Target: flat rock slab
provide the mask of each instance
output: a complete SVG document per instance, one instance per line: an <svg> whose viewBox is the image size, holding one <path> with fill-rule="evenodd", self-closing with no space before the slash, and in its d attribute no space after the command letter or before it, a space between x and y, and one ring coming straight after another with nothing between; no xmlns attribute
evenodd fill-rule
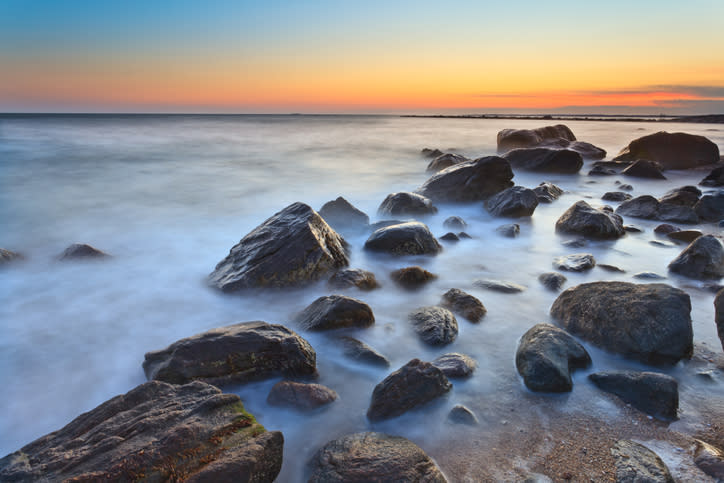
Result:
<svg viewBox="0 0 724 483"><path fill-rule="evenodd" d="M660 420L669 421L677 419L678 403L679 403L678 382L673 377L660 373L628 371L608 371L590 374L589 378L596 386L605 391L614 394L637 409Z"/></svg>
<svg viewBox="0 0 724 483"><path fill-rule="evenodd" d="M425 224L418 222L406 222L381 228L373 232L365 243L364 249L369 251L384 252L393 255L434 255L443 249Z"/></svg>
<svg viewBox="0 0 724 483"><path fill-rule="evenodd" d="M342 344L343 354L348 357L359 362L365 363L376 366L385 367L389 367L390 363L386 357L368 345L361 341L352 337L346 336L339 337L339 339Z"/></svg>
<svg viewBox="0 0 724 483"><path fill-rule="evenodd" d="M641 444L627 440L619 440L611 449L611 453L615 460L616 476L616 482L641 482L674 483L674 480L666 466L659 456Z"/></svg>
<svg viewBox="0 0 724 483"><path fill-rule="evenodd" d="M442 297L441 306L448 309L457 314L475 323L479 322L487 312L486 308L480 300L473 296L459 289L453 288L444 293Z"/></svg>
<svg viewBox="0 0 724 483"><path fill-rule="evenodd" d="M143 366L147 378L177 384L183 384L195 380L200 380L217 385L245 382L278 376L297 377L316 375L316 353L310 344L296 333L283 326L254 321L240 323L212 330L175 342L165 349L147 353Z"/></svg>
<svg viewBox="0 0 724 483"><path fill-rule="evenodd" d="M669 270L675 273L691 278L703 280L714 279L719 279L724 277L724 246L718 238L712 235L706 235L697 238L679 254L680 255L668 265Z"/></svg>
<svg viewBox="0 0 724 483"><path fill-rule="evenodd" d="M405 438L372 432L352 434L329 442L310 461L311 475L308 482L349 483L388 482L412 482L443 483L447 481L430 457L419 447Z"/></svg>
<svg viewBox="0 0 724 483"><path fill-rule="evenodd" d="M343 328L365 328L374 324L375 320L372 310L366 303L354 298L342 295L332 295L319 297L295 317L295 322L305 330L316 331L332 330Z"/></svg>
<svg viewBox="0 0 724 483"><path fill-rule="evenodd" d="M595 258L592 254L584 253L580 253L557 257L553 260L553 267L559 270L566 271L580 272L592 269L596 264Z"/></svg>
<svg viewBox="0 0 724 483"><path fill-rule="evenodd" d="M522 292L526 290L526 287L512 282L506 281L485 279L474 280L473 284L474 286L497 292L510 294Z"/></svg>
<svg viewBox="0 0 724 483"><path fill-rule="evenodd" d="M458 332L458 325L455 316L448 310L442 307L435 306L419 308L408 315L415 329L415 331L423 341L430 345L445 345L451 343L456 339Z"/></svg>
<svg viewBox="0 0 724 483"><path fill-rule="evenodd" d="M435 174L424 183L416 192L435 201L443 201L460 202L485 200L497 193L512 186L513 172L507 160L496 156L489 156L456 164Z"/></svg>
<svg viewBox="0 0 724 483"><path fill-rule="evenodd" d="M200 382L179 386L153 381L141 385L123 395L118 396L81 415L61 429L42 437L0 460L0 480L5 481L214 481L229 481L229 476L234 475L236 481L274 481L282 466L283 438L281 432L267 432L245 411L239 396L232 394L222 394L219 388Z"/></svg>
<svg viewBox="0 0 724 483"><path fill-rule="evenodd" d="M337 399L338 395L334 390L320 384L308 383L303 383L291 381L278 381L272 388L267 398L267 403L273 406L287 407L303 411L313 410L331 403Z"/></svg>
<svg viewBox="0 0 724 483"><path fill-rule="evenodd" d="M594 208L584 201L578 201L567 210L556 222L556 232L576 234L588 237L602 239L615 239L624 235L623 220L619 215L603 210Z"/></svg>
<svg viewBox="0 0 724 483"><path fill-rule="evenodd" d="M466 378L471 376L477 366L476 361L471 357L464 354L456 353L448 353L438 357L432 361L433 365L438 368L449 378Z"/></svg>

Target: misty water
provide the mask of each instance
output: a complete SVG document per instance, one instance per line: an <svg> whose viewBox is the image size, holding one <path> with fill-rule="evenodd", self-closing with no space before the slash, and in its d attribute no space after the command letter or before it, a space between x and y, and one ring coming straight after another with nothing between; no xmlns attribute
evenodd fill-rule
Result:
<svg viewBox="0 0 724 483"><path fill-rule="evenodd" d="M598 268L582 274L568 273L565 288L596 280L634 281L633 273L654 271L691 295L695 345L721 354L714 321L713 293L700 282L667 274L666 265L684 248L653 246L655 221L624 219L645 231L615 241L591 242L584 248L568 248L560 243L571 238L554 233L555 220L580 198L601 206L603 192L616 190L616 181L634 184L633 195L660 195L674 187L698 183L707 172L667 172L668 181L586 176L590 160L577 176L515 172L514 183L532 188L548 180L567 190L557 202L539 205L532 217L519 220L522 234L514 240L497 235L494 228L514 220L490 217L480 203L438 205L440 213L422 219L438 237L446 233L442 221L453 214L465 218L472 239L448 244L438 256L394 258L361 250L368 233L349 234L351 267L374 271L383 288L366 293L355 289L340 291L369 303L377 319L374 327L348 332L389 357L390 369L366 366L346 359L330 334L302 332L292 317L319 296L336 293L322 281L298 290L270 290L238 295L222 294L206 285L206 277L232 246L262 221L293 202L302 201L316 209L341 195L377 221L376 209L389 192L415 190L429 177L420 148L431 147L475 157L494 154L499 129L540 127L547 121L333 116L0 116L0 247L23 253L26 259L0 270L0 383L4 397L0 417L0 456L10 453L109 399L146 381L141 366L145 353L209 329L243 321L259 320L284 324L303 335L316 349L320 383L336 390L340 399L311 415L267 406L266 397L276 379L223 389L240 394L247 407L267 429L282 430L286 441L281 481L302 480L306 462L323 443L348 433L371 430L406 436L439 460L448 442L466 438L480 440L506 431L502 407L537 413L540 399L525 388L515 370L514 357L519 337L535 323L550 321L549 310L557 295L541 286L537 275L551 270L553 257L580 252L592 253L598 262L623 267L627 273L611 273ZM365 417L374 385L413 358L429 360L448 352L462 352L476 359L479 367L470 379L454 381L452 392L434 403L390 421L372 424ZM459 336L453 344L435 348L424 345L414 333L406 315L418 307L438 304L444 292L456 286L480 298L489 312L478 325L458 316ZM607 149L609 159L632 139L663 129L706 135L724 151L724 128L714 125L568 121L577 138ZM546 396L562 413L592 412L612 422L623 416L618 403L589 384L586 374L607 369L644 367L585 344L595 362L589 370L575 372L573 392L564 396ZM724 383L697 378L692 363L660 369L680 379L680 419L671 427L691 432L708 423L702 409L724 401ZM393 269L419 264L439 277L419 291L400 290L388 277ZM89 243L113 256L101 262L59 262L57 256L74 242ZM510 280L528 287L521 295L498 294L475 287L472 281L483 278ZM471 429L446 423L446 414L456 404L465 404L477 414L481 424ZM713 233L721 229L710 223L699 228Z"/></svg>

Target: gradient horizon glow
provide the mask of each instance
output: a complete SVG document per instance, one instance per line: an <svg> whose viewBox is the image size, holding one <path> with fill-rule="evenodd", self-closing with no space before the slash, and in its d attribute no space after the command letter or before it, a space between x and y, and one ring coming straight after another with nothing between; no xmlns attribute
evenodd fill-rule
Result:
<svg viewBox="0 0 724 483"><path fill-rule="evenodd" d="M554 0L548 2L428 1L221 1L1 0L0 5L0 112L417 113L533 112L679 114L724 113L724 0L652 0L593 2Z"/></svg>

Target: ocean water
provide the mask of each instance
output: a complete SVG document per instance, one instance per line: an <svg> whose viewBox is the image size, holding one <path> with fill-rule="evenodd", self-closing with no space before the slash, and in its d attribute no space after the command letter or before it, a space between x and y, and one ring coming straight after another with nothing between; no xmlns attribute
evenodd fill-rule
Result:
<svg viewBox="0 0 724 483"><path fill-rule="evenodd" d="M323 281L302 289L262 291L251 296L222 294L206 286L205 278L235 243L262 221L297 200L316 208L341 195L377 221L376 209L389 192L414 190L428 178L420 148L431 147L475 157L494 154L499 129L540 127L544 121L334 116L0 116L0 247L24 253L26 260L0 269L0 384L4 390L0 420L0 455L10 453L110 398L146 381L141 366L146 351L161 349L180 338L236 322L256 320L285 324L305 337L316 349L321 383L336 390L340 399L312 415L267 406L265 400L274 380L225 389L239 394L262 425L285 434L285 457L280 481L303 481L306 462L323 443L350 432L374 430L407 436L435 457L445 452L445 442L470 435L470 430L445 423L447 413L455 404L466 404L481 420L471 436L480 439L505 431L496 408L512 406L533 413L540 411L517 375L513 361L519 337L534 324L550 320L548 312L557 295L542 288L536 276L551 270L553 257L578 252L593 253L597 261L622 267L627 273L610 273L598 268L583 274L569 274L565 287L597 280L633 280L632 274L646 269L668 277L665 282L684 289L691 295L696 347L722 353L714 322L713 294L702 283L666 274L666 266L683 248L652 246L654 221L625 219L645 230L616 241L592 242L583 249L566 248L554 230L555 220L573 203L583 198L594 204L619 181L634 184L633 195L660 195L674 187L698 183L707 172L667 172L667 182L616 177L588 178L589 160L577 176L516 172L514 183L530 187L551 180L567 192L551 205L540 204L531 218L518 220L492 218L479 203L438 205L440 213L422 219L438 237L446 233L442 220L454 214L466 219L472 239L446 245L439 256L394 258L362 251L367 234L350 234L351 266L373 271L384 288L370 292L342 291L371 305L376 318L375 326L351 333L391 359L390 370L361 365L344 358L337 343L327 334L301 332L292 317L319 296L334 293ZM475 358L479 366L471 379L453 382L453 390L435 403L392 420L372 425L365 416L373 386L414 357L429 361L446 352L463 352ZM418 307L437 304L443 292L456 286L480 298L489 312L478 325L459 317L460 334L453 344L438 349L425 346L413 332L406 315ZM567 121L577 138L607 149L609 159L634 138L661 130L690 132L710 137L724 153L724 128L718 125ZM690 363L662 370L679 378L681 385L681 419L671 427L690 432L708 423L705 408L723 404L724 382L704 382ZM602 369L642 367L587 345L595 363L591 369L575 373L573 392L557 401L558 412L595 412L613 422L622 415L617 405L590 386L585 375ZM417 264L438 275L438 279L414 293L397 288L388 277L391 270ZM114 256L102 262L58 262L57 255L74 242L88 243ZM473 281L482 278L506 279L528 287L522 294L506 296L474 287ZM522 225L517 239L500 238L494 228L510 221ZM714 233L721 229L710 223L700 228Z"/></svg>

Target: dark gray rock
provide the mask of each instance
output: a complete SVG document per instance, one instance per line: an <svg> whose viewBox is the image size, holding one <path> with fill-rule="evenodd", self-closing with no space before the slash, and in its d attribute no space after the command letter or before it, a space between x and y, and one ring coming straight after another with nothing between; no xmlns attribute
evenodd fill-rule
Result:
<svg viewBox="0 0 724 483"><path fill-rule="evenodd" d="M699 223L699 218L693 208L682 205L667 203L663 203L651 196L647 195L642 195L622 203L615 211L618 215L640 218L683 223Z"/></svg>
<svg viewBox="0 0 724 483"><path fill-rule="evenodd" d="M616 191L612 192L607 192L603 195L601 199L605 201L620 202L627 201L633 198L631 194L620 191Z"/></svg>
<svg viewBox="0 0 724 483"><path fill-rule="evenodd" d="M442 297L441 306L450 310L455 313L464 317L472 322L478 323L487 312L485 307L481 301L475 297L459 289L454 288L447 291Z"/></svg>
<svg viewBox="0 0 724 483"><path fill-rule="evenodd" d="M423 148L421 151L422 156L429 158L434 158L436 157L444 154L440 149L434 148Z"/></svg>
<svg viewBox="0 0 724 483"><path fill-rule="evenodd" d="M674 241L683 242L687 244L692 242L704 234L698 230L679 230L667 234L666 236L670 239Z"/></svg>
<svg viewBox="0 0 724 483"><path fill-rule="evenodd" d="M590 374L589 379L598 387L603 390L614 394L626 403L630 404L637 409L658 419L669 421L677 419L678 403L679 403L678 382L673 377L663 374L651 372L621 371L609 371Z"/></svg>
<svg viewBox="0 0 724 483"><path fill-rule="evenodd" d="M215 269L209 276L209 284L226 292L257 287L279 287L298 286L320 279L349 264L346 241L329 226L320 215L307 205L302 203L294 203L271 217L253 230L231 249L229 255L217 265Z"/></svg>
<svg viewBox="0 0 724 483"><path fill-rule="evenodd" d="M520 224L506 224L500 226L496 228L496 232L505 237L509 238L513 238L517 237L520 233Z"/></svg>
<svg viewBox="0 0 724 483"><path fill-rule="evenodd" d="M644 272L639 272L633 275L633 278L647 280L662 280L666 278L666 277L657 274L653 272L647 271L642 271Z"/></svg>
<svg viewBox="0 0 724 483"><path fill-rule="evenodd" d="M461 217L457 216L450 216L443 222L443 226L448 229L453 230L463 230L467 228L467 224Z"/></svg>
<svg viewBox="0 0 724 483"><path fill-rule="evenodd" d="M369 216L355 207L344 198L340 196L336 200L325 203L318 213L332 228L340 230L366 228L369 224Z"/></svg>
<svg viewBox="0 0 724 483"><path fill-rule="evenodd" d="M584 238L576 238L574 239L568 240L561 242L561 246L562 245L568 248L582 248L587 246L588 245L588 241Z"/></svg>
<svg viewBox="0 0 724 483"><path fill-rule="evenodd" d="M446 479L429 456L419 447L407 439L397 436L389 436L385 434L368 432L349 435L329 442L314 456L309 465L311 469L310 483L314 482L337 483L406 482L446 483Z"/></svg>
<svg viewBox="0 0 724 483"><path fill-rule="evenodd" d="M554 184L549 182L542 182L540 185L533 189L538 199L539 203L550 203L558 199L564 192L561 188Z"/></svg>
<svg viewBox="0 0 724 483"><path fill-rule="evenodd" d="M390 276L394 282L406 289L416 289L437 278L438 276L418 266L410 266L412 267L407 267L396 270L390 273Z"/></svg>
<svg viewBox="0 0 724 483"><path fill-rule="evenodd" d="M274 325L264 322L256 321L240 323L212 330L175 342L165 349L146 353L143 367L147 378L177 384L183 384L197 379L216 385L245 382L278 376L299 377L316 375L316 353L309 343L291 330L281 325Z"/></svg>
<svg viewBox="0 0 724 483"><path fill-rule="evenodd" d="M403 223L381 228L372 233L365 243L364 248L371 251L385 252L394 255L423 255L428 254L433 255L441 251L441 246L432 234L427 226L419 222L407 222Z"/></svg>
<svg viewBox="0 0 724 483"><path fill-rule="evenodd" d="M504 293L509 293L509 294L522 292L527 288L523 286L512 282L498 280L484 279L479 279L481 280L476 280L472 283L477 287L482 288L493 291Z"/></svg>
<svg viewBox="0 0 724 483"><path fill-rule="evenodd" d="M724 186L724 166L719 166L721 167L714 168L699 184L703 186L707 186L716 187Z"/></svg>
<svg viewBox="0 0 724 483"><path fill-rule="evenodd" d="M629 184L621 184L618 186L620 190L629 191L633 191L633 186Z"/></svg>
<svg viewBox="0 0 724 483"><path fill-rule="evenodd" d="M448 420L454 423L459 424L471 425L472 426L476 425L479 423L477 418L473 412L465 406L461 405L455 405L448 414Z"/></svg>
<svg viewBox="0 0 724 483"><path fill-rule="evenodd" d="M550 324L537 324L524 334L516 353L516 366L518 371L523 378L526 386L533 391L546 392L568 392L573 388L570 374L572 370L588 367L591 363L590 357L586 350L566 332Z"/></svg>
<svg viewBox="0 0 724 483"><path fill-rule="evenodd" d="M673 189L664 194L659 200L659 202L685 206L694 207L702 194L700 190L694 186L685 186Z"/></svg>
<svg viewBox="0 0 724 483"><path fill-rule="evenodd" d="M597 264L597 267L611 273L626 273L626 271L616 266L608 264Z"/></svg>
<svg viewBox="0 0 724 483"><path fill-rule="evenodd" d="M459 232L457 235L460 240L465 239L472 239L472 236L471 236L465 232Z"/></svg>
<svg viewBox="0 0 724 483"><path fill-rule="evenodd" d="M618 238L624 235L623 223L622 216L599 209L594 208L584 201L578 201L567 210L556 222L556 231L566 233L572 233L594 238L607 239Z"/></svg>
<svg viewBox="0 0 724 483"><path fill-rule="evenodd" d="M505 129L498 132L497 137L497 146L498 152L503 152L517 148L526 148L535 147L549 141L563 140L570 142L576 141L576 138L572 131L565 125L560 124L534 129Z"/></svg>
<svg viewBox="0 0 724 483"><path fill-rule="evenodd" d="M628 233L640 233L644 232L644 229L636 225L624 225L624 230Z"/></svg>
<svg viewBox="0 0 724 483"><path fill-rule="evenodd" d="M652 451L640 444L632 441L624 440L619 440L611 450L616 470L616 482L625 483L642 483L646 482L657 483L674 483L675 481L661 458Z"/></svg>
<svg viewBox="0 0 724 483"><path fill-rule="evenodd" d="M458 325L455 316L448 310L442 307L432 306L418 309L410 314L409 318L413 325L417 334L421 337L423 341L430 345L445 345L454 341L458 333Z"/></svg>
<svg viewBox="0 0 724 483"><path fill-rule="evenodd" d="M709 222L719 222L720 220L724 220L724 192L720 192L716 194L702 196L695 206L694 209L697 215L703 220Z"/></svg>
<svg viewBox="0 0 724 483"><path fill-rule="evenodd" d="M677 246L674 242L656 240L652 240L648 242L650 243L649 244L654 246L666 248L674 248Z"/></svg>
<svg viewBox="0 0 724 483"><path fill-rule="evenodd" d="M717 328L718 336L724 350L724 288L717 293L714 301L715 309L715 321Z"/></svg>
<svg viewBox="0 0 724 483"><path fill-rule="evenodd" d="M79 244L75 243L67 247L59 257L59 259L64 261L78 259L102 259L110 257L110 255L87 244Z"/></svg>
<svg viewBox="0 0 724 483"><path fill-rule="evenodd" d="M553 262L553 267L559 270L567 271L580 272L592 269L597 264L592 254L580 253L555 258Z"/></svg>
<svg viewBox="0 0 724 483"><path fill-rule="evenodd" d="M679 231L681 230L680 228L670 224L661 224L655 227L654 232L658 234L666 235L673 232Z"/></svg>
<svg viewBox="0 0 724 483"><path fill-rule="evenodd" d="M389 367L390 363L386 357L363 342L348 336L343 336L338 339L341 341L344 355L359 362L382 367Z"/></svg>
<svg viewBox="0 0 724 483"><path fill-rule="evenodd" d="M448 232L439 239L441 240L453 243L458 242L460 241L460 237L452 232Z"/></svg>
<svg viewBox="0 0 724 483"><path fill-rule="evenodd" d="M267 403L274 406L286 407L303 411L313 410L326 405L336 400L338 396L335 391L323 385L311 383L302 383L284 380L277 383L273 386L267 398Z"/></svg>
<svg viewBox="0 0 724 483"><path fill-rule="evenodd" d="M22 260L24 258L21 254L5 249L0 248L0 266L4 265L12 261L18 260Z"/></svg>
<svg viewBox="0 0 724 483"><path fill-rule="evenodd" d="M357 299L342 295L320 296L295 317L295 321L303 330L318 331L331 330L350 327L363 328L373 325L375 321L373 313L369 305Z"/></svg>
<svg viewBox="0 0 724 483"><path fill-rule="evenodd" d="M694 453L694 462L702 471L716 480L717 482L724 481L724 452L721 450L701 440L696 440L696 449Z"/></svg>
<svg viewBox="0 0 724 483"><path fill-rule="evenodd" d="M644 159L638 159L632 164L624 169L621 174L634 177L653 179L667 179L662 172L662 166L655 162Z"/></svg>
<svg viewBox="0 0 724 483"><path fill-rule="evenodd" d="M720 159L718 146L708 139L702 136L680 133L657 132L631 141L613 160L634 161L641 159L646 159L657 162L665 169L690 169L705 165L712 165L718 163Z"/></svg>
<svg viewBox="0 0 724 483"><path fill-rule="evenodd" d="M437 209L429 198L416 193L406 192L396 192L388 195L378 208L378 214L395 216L406 215L425 215L437 213Z"/></svg>
<svg viewBox="0 0 724 483"><path fill-rule="evenodd" d="M413 359L404 366L391 374L375 387L367 414L368 419L373 422L396 417L412 409L425 404L448 392L453 387L441 370L427 362L423 362L418 359Z"/></svg>
<svg viewBox="0 0 724 483"><path fill-rule="evenodd" d="M551 308L550 314L567 331L607 350L650 364L673 364L684 358L690 358L693 351L693 335L691 317L691 300L685 292L664 284L635 284L624 282L594 282L579 285L563 292L556 300Z"/></svg>
<svg viewBox="0 0 724 483"><path fill-rule="evenodd" d="M513 173L509 163L505 159L495 156L489 156L457 164L434 175L425 182L416 192L435 201L446 201L459 202L484 200L497 193L512 186Z"/></svg>
<svg viewBox="0 0 724 483"><path fill-rule="evenodd" d="M699 216L698 215L693 208L687 206L664 203L660 203L657 210L656 219L662 221L669 221L677 223L696 224L700 222Z"/></svg>
<svg viewBox="0 0 724 483"><path fill-rule="evenodd" d="M531 216L538 204L538 199L536 193L532 190L519 186L513 186L493 196L486 201L485 206L488 211L494 216L515 217L520 217Z"/></svg>
<svg viewBox="0 0 724 483"><path fill-rule="evenodd" d="M122 395L117 396L79 416L63 428L42 437L0 460L0 481L178 481L231 481L230 474L237 481L273 481L282 467L283 439L281 432L266 432L244 408L238 395L224 394L216 387L200 382L179 386L153 381L141 385Z"/></svg>
<svg viewBox="0 0 724 483"><path fill-rule="evenodd" d="M724 277L724 246L720 240L712 235L705 235L696 239L680 253L678 257L671 262L668 266L670 271L692 278L704 280L709 279L718 279Z"/></svg>
<svg viewBox="0 0 724 483"><path fill-rule="evenodd" d="M469 356L458 353L448 353L438 357L432 361L433 365L438 368L449 378L466 378L471 376L477 366L477 364L475 360Z"/></svg>
<svg viewBox="0 0 724 483"><path fill-rule="evenodd" d="M540 274L538 280L548 289L554 291L558 291L563 286L567 279L564 275L558 273L552 272Z"/></svg>
<svg viewBox="0 0 724 483"><path fill-rule="evenodd" d="M580 153L567 149L554 149L540 147L536 148L529 148L513 149L502 156L510 163L512 168L529 171L553 173L574 174L578 172L583 165L583 159Z"/></svg>
<svg viewBox="0 0 724 483"><path fill-rule="evenodd" d="M618 174L616 170L602 166L593 166L593 168L588 172L588 176L613 176Z"/></svg>
<svg viewBox="0 0 724 483"><path fill-rule="evenodd" d="M470 160L464 156L457 154L451 153L447 153L436 157L428 164L426 171L429 172L437 172L459 163Z"/></svg>
<svg viewBox="0 0 724 483"><path fill-rule="evenodd" d="M356 287L362 290L372 290L379 287L379 285L374 274L371 272L360 269L344 269L335 273L329 280L329 285L334 288L343 288Z"/></svg>

